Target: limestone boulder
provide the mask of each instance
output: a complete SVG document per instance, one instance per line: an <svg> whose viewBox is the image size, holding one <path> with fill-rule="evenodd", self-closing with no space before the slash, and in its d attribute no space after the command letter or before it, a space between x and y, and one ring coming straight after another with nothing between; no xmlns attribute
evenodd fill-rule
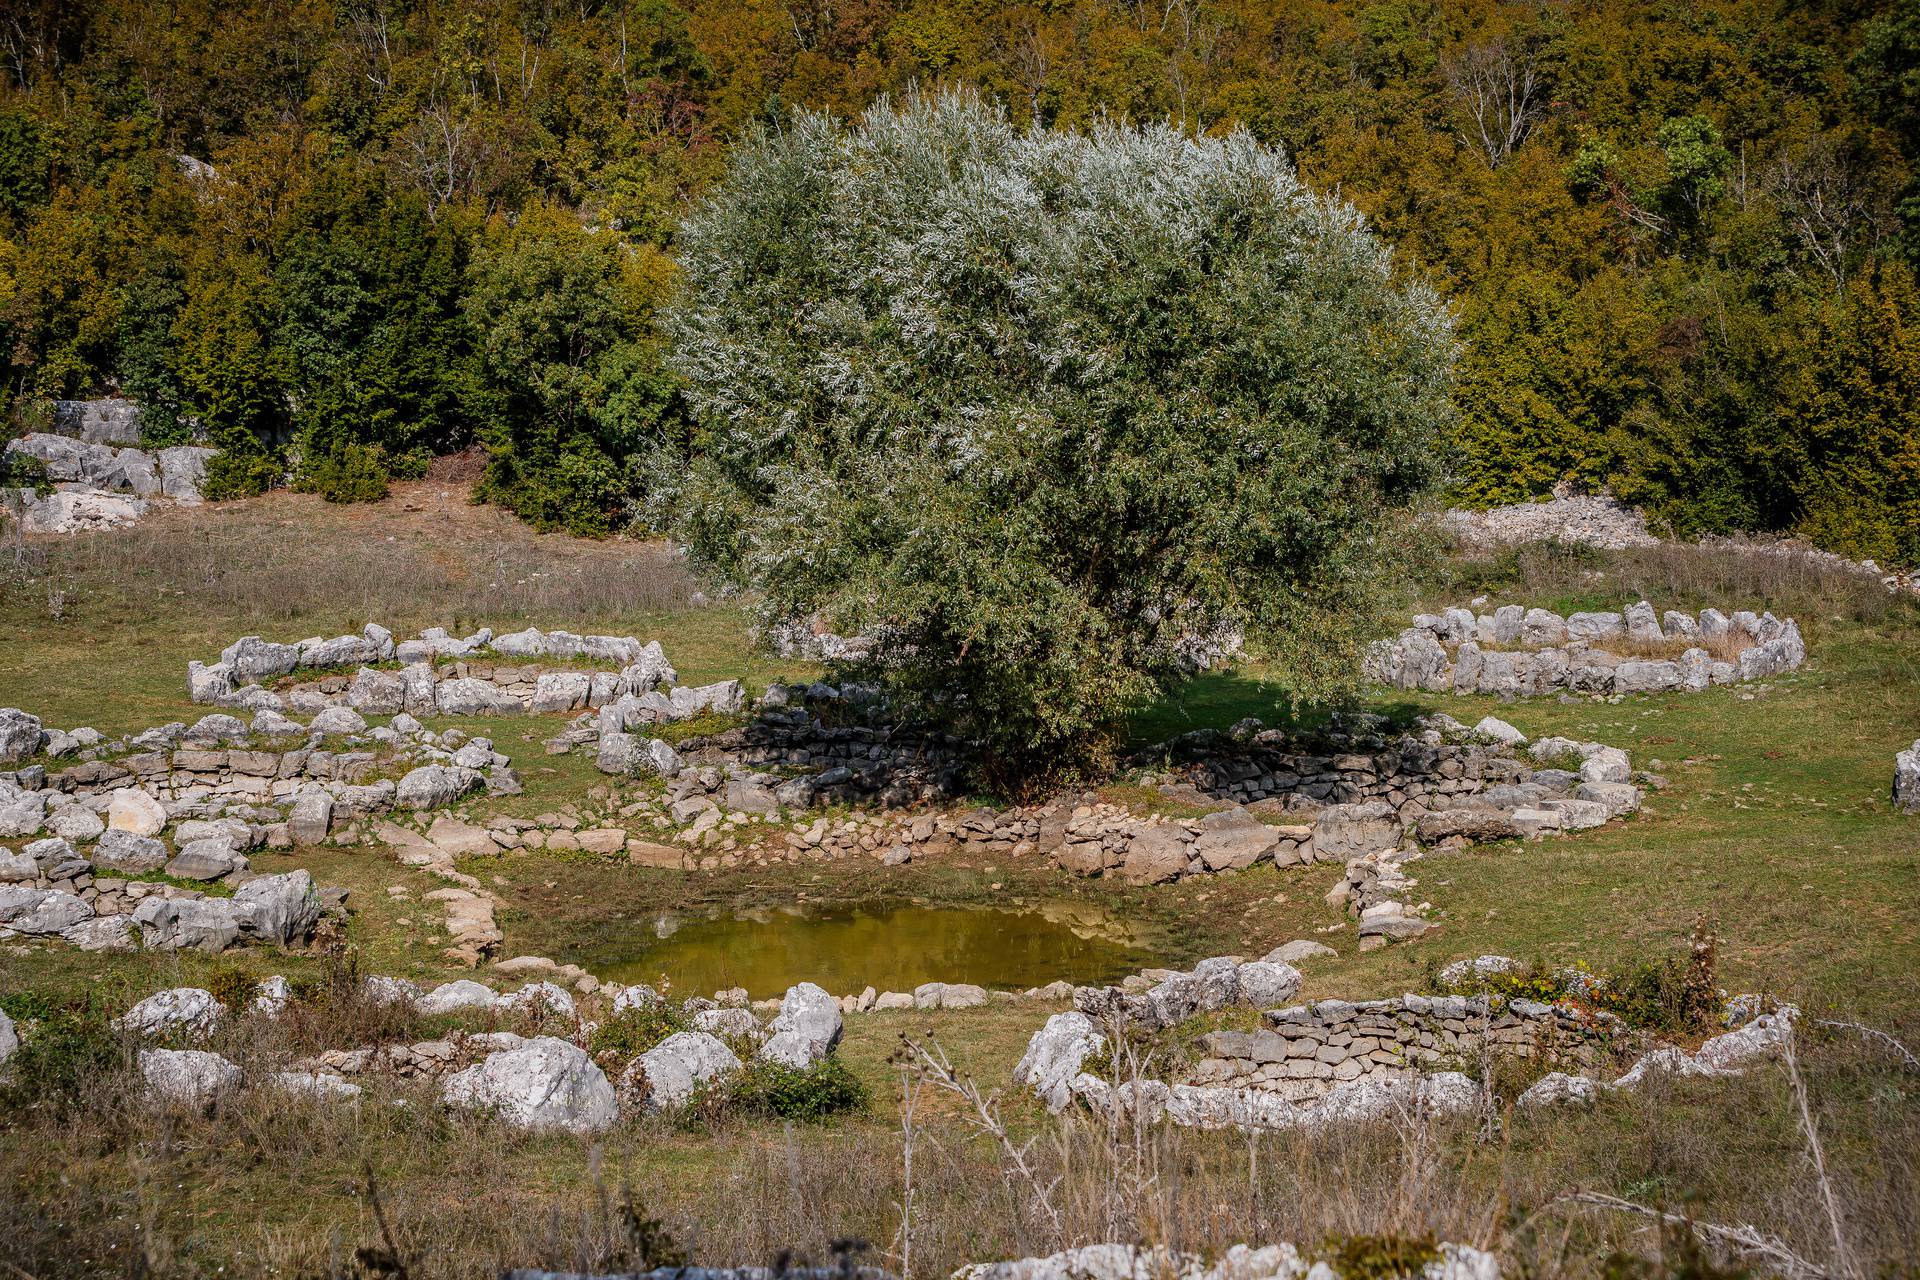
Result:
<svg viewBox="0 0 1920 1280"><path fill-rule="evenodd" d="M1013 1073L1015 1083L1030 1089L1043 1100L1051 1111L1059 1112L1071 1101L1073 1084L1087 1058L1104 1046L1104 1038L1097 1033L1093 1022L1085 1013L1070 1011L1052 1015L1033 1037Z"/></svg>
<svg viewBox="0 0 1920 1280"><path fill-rule="evenodd" d="M464 1010L492 1010L500 1000L496 992L482 984L465 978L442 984L414 1000L415 1008L423 1014L438 1015Z"/></svg>
<svg viewBox="0 0 1920 1280"><path fill-rule="evenodd" d="M120 787L108 795L108 831L122 831L135 837L158 835L167 828L167 811L160 801L136 787Z"/></svg>
<svg viewBox="0 0 1920 1280"><path fill-rule="evenodd" d="M109 915L83 920L62 930L60 935L67 943L84 952L103 953L124 953L134 951L135 943L131 919L123 915Z"/></svg>
<svg viewBox="0 0 1920 1280"><path fill-rule="evenodd" d="M1398 848L1401 837L1401 827L1392 807L1382 800L1361 803L1333 805L1321 811L1314 821L1313 849L1315 860L1345 862L1370 854Z"/></svg>
<svg viewBox="0 0 1920 1280"><path fill-rule="evenodd" d="M142 945L150 949L173 950L188 949L217 953L234 944L240 936L240 923L230 899L177 899L157 896L143 897L132 913L132 923L140 929Z"/></svg>
<svg viewBox="0 0 1920 1280"><path fill-rule="evenodd" d="M1595 1081L1589 1078L1556 1071L1543 1076L1519 1095L1518 1104L1524 1108L1540 1108L1590 1104L1596 1099L1598 1090Z"/></svg>
<svg viewBox="0 0 1920 1280"><path fill-rule="evenodd" d="M770 1037L758 1052L758 1056L799 1068L810 1066L827 1056L838 1045L843 1029L843 1018L838 1002L820 987L810 982L803 982L789 989L783 998L779 1012L769 1025Z"/></svg>
<svg viewBox="0 0 1920 1280"><path fill-rule="evenodd" d="M1193 843L1192 852L1211 871L1242 870L1271 859L1280 841L1279 833L1261 822L1244 808L1237 807L1208 815L1200 821L1201 830Z"/></svg>
<svg viewBox="0 0 1920 1280"><path fill-rule="evenodd" d="M39 752L43 734L42 724L39 718L16 708L0 708L0 766L12 766Z"/></svg>
<svg viewBox="0 0 1920 1280"><path fill-rule="evenodd" d="M332 796L316 787L298 793L288 811L288 834L296 845L315 845L325 841L330 831L333 807Z"/></svg>
<svg viewBox="0 0 1920 1280"><path fill-rule="evenodd" d="M216 880L246 867L246 861L224 837L211 837L192 841L184 845L167 865L167 874L176 878L200 881Z"/></svg>
<svg viewBox="0 0 1920 1280"><path fill-rule="evenodd" d="M677 1032L637 1058L622 1081L629 1091L643 1096L647 1110L674 1110L687 1104L701 1085L724 1077L740 1069L740 1059L720 1038L706 1031Z"/></svg>
<svg viewBox="0 0 1920 1280"><path fill-rule="evenodd" d="M394 801L397 807L418 811L445 807L464 795L485 785L485 776L476 770L446 765L424 765L411 770L401 778L395 790Z"/></svg>
<svg viewBox="0 0 1920 1280"><path fill-rule="evenodd" d="M0 886L0 924L18 933L33 936L52 936L93 917L93 908L81 897L69 892L16 885Z"/></svg>
<svg viewBox="0 0 1920 1280"><path fill-rule="evenodd" d="M243 934L283 946L291 946L310 937L322 912L320 898L309 871L298 869L290 872L256 878L236 890L233 899L236 919Z"/></svg>
<svg viewBox="0 0 1920 1280"><path fill-rule="evenodd" d="M1164 883L1178 878L1186 872L1190 858L1190 849L1184 830L1172 824L1156 824L1139 828L1133 832L1121 861L1119 872L1123 879L1134 884Z"/></svg>
<svg viewBox="0 0 1920 1280"><path fill-rule="evenodd" d="M32 835L38 832L45 823L46 798L43 792L27 790L9 781L0 780L0 837L12 837Z"/></svg>
<svg viewBox="0 0 1920 1280"><path fill-rule="evenodd" d="M1259 960L1239 965L1235 974L1239 1002L1258 1009L1266 1009L1281 1006L1297 994L1302 983L1302 975L1289 964L1268 960Z"/></svg>
<svg viewBox="0 0 1920 1280"><path fill-rule="evenodd" d="M445 715L513 714L523 709L519 701L490 683L474 678L457 678L439 681L434 688L434 697L439 713Z"/></svg>
<svg viewBox="0 0 1920 1280"><path fill-rule="evenodd" d="M221 653L221 662L227 666L236 684L260 683L292 673L298 665L300 655L299 646L266 641L256 635L240 638Z"/></svg>
<svg viewBox="0 0 1920 1280"><path fill-rule="evenodd" d="M618 1101L612 1085L583 1049L563 1040L545 1036L532 1038L519 1047L492 1053L482 1062L445 1078L441 1090L443 1101L451 1106L490 1111L509 1125L536 1130L559 1130L587 1136L607 1129L618 1119Z"/></svg>
<svg viewBox="0 0 1920 1280"><path fill-rule="evenodd" d="M160 992L141 1000L113 1023L116 1029L147 1036L182 1035L204 1035L212 1031L227 1011L210 992L200 988L183 987Z"/></svg>
<svg viewBox="0 0 1920 1280"><path fill-rule="evenodd" d="M1911 747L1896 753L1892 795L1894 806L1900 812L1910 814L1920 814L1920 738Z"/></svg>
<svg viewBox="0 0 1920 1280"><path fill-rule="evenodd" d="M137 1065L148 1090L155 1099L175 1105L199 1108L208 1106L240 1087L241 1069L220 1055L200 1050L149 1049L138 1052Z"/></svg>
<svg viewBox="0 0 1920 1280"><path fill-rule="evenodd" d="M399 673L363 666L355 675L347 690L348 705L355 711L370 715L397 715L407 707L407 683Z"/></svg>
<svg viewBox="0 0 1920 1280"><path fill-rule="evenodd" d="M1337 953L1333 948L1312 940L1297 939L1280 945L1263 957L1265 961L1293 966L1308 960L1337 957Z"/></svg>

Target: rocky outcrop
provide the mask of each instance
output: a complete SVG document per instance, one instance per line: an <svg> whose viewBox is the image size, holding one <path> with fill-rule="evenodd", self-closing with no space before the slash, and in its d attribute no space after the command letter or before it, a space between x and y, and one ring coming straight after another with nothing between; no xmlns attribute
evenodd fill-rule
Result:
<svg viewBox="0 0 1920 1280"><path fill-rule="evenodd" d="M7 443L5 452L31 459L43 469L51 490L46 492L22 487L0 490L0 507L19 521L26 532L62 534L114 527L141 519L152 501L198 503L207 460L215 450L185 445L152 452L130 447L114 448L104 437L125 432L125 415L81 409L74 434L33 433ZM90 405L121 405L127 402L84 402Z"/></svg>
<svg viewBox="0 0 1920 1280"><path fill-rule="evenodd" d="M1552 541L1609 549L1655 546L1659 540L1649 532L1644 516L1638 511L1604 494L1588 495L1561 492L1548 501L1515 504L1483 510L1449 509L1442 518L1442 526L1469 547L1497 547L1541 541Z"/></svg>

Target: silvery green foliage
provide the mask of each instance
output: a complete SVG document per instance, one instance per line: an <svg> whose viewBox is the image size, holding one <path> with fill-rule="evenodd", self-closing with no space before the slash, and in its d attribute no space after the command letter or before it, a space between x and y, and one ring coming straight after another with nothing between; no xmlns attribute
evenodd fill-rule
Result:
<svg viewBox="0 0 1920 1280"><path fill-rule="evenodd" d="M1450 318L1429 289L1393 280L1389 253L1349 206L1304 189L1284 156L1245 135L1195 139L1167 126L1102 125L1090 135L1014 129L1002 113L970 96L938 95L876 105L854 126L805 113L739 147L729 176L687 222L681 237L684 290L667 321L703 433L696 456L663 468L662 515L708 563L762 593L774 618L824 611L840 631L880 627L894 691L1014 753L1047 750L1104 726L1183 675L1182 642L1220 626L1240 629L1306 694L1326 693L1348 669L1407 510L1436 478L1435 449L1449 422Z"/></svg>

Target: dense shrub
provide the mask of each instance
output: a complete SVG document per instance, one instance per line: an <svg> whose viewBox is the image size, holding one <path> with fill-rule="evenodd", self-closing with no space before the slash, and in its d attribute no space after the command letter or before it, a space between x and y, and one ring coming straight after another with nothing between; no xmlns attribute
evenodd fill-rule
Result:
<svg viewBox="0 0 1920 1280"><path fill-rule="evenodd" d="M85 1005L55 1005L25 992L0 998L0 1005L19 1025L21 1045L0 1075L0 1114L11 1108L37 1107L63 1113L83 1106L89 1091L125 1065L126 1053L101 1011Z"/></svg>
<svg viewBox="0 0 1920 1280"><path fill-rule="evenodd" d="M377 446L344 442L331 452L306 463L295 483L297 489L318 494L330 502L358 502L377 501L387 496L391 477L385 452Z"/></svg>
<svg viewBox="0 0 1920 1280"><path fill-rule="evenodd" d="M626 1008L601 1020L589 1037L587 1049L598 1060L603 1056L622 1065L647 1052L672 1035L691 1029L691 1024L678 1008L664 1000L655 1000Z"/></svg>
<svg viewBox="0 0 1920 1280"><path fill-rule="evenodd" d="M1063 758L1190 670L1190 646L1219 630L1242 630L1299 694L1324 695L1342 684L1400 555L1409 510L1437 478L1453 343L1447 313L1428 289L1395 281L1389 253L1348 206L1305 190L1284 158L1245 135L1195 140L1170 127L1097 126L1089 135L1015 130L1003 113L969 96L945 95L874 107L853 127L808 113L741 146L728 176L682 229L683 291L667 322L703 433L697 453L661 467L662 512L702 559L763 596L771 616L824 613L840 630L879 629L878 673L902 702L989 742L1010 770Z"/></svg>
<svg viewBox="0 0 1920 1280"><path fill-rule="evenodd" d="M756 1117L815 1122L837 1115L864 1110L870 1100L869 1088L836 1056L829 1056L804 1069L755 1057L725 1081L724 1092L727 1104L744 1114Z"/></svg>

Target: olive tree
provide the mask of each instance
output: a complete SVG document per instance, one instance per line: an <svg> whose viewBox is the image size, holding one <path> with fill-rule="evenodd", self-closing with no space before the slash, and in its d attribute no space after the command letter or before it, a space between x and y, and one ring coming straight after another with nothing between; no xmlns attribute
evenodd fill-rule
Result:
<svg viewBox="0 0 1920 1280"><path fill-rule="evenodd" d="M991 759L1016 768L1073 754L1188 674L1205 638L1236 632L1300 696L1323 696L1350 680L1417 502L1437 479L1436 447L1448 429L1451 320L1430 289L1395 279L1390 253L1349 206L1305 188L1284 156L1244 134L1198 139L1169 126L1100 125L1087 134L1015 129L996 107L951 93L876 105L853 125L806 112L748 138L680 234L681 286L666 321L698 425L695 451L660 468L660 516L701 560L754 593L771 620L822 613L835 630L876 635L875 667L901 704L987 743Z"/></svg>

